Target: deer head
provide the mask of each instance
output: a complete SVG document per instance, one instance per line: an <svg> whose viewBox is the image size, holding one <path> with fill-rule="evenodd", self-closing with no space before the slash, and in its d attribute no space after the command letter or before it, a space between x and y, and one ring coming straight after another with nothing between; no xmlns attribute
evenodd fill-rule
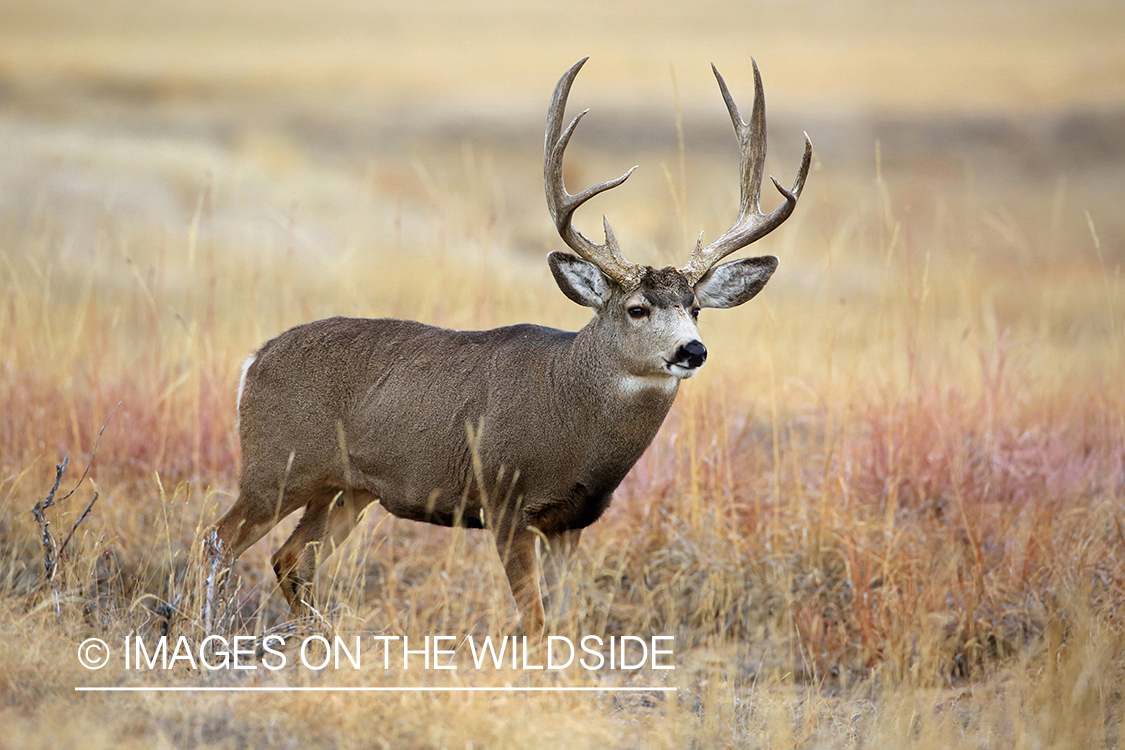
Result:
<svg viewBox="0 0 1125 750"><path fill-rule="evenodd" d="M764 215L759 204L766 148L764 96L760 74L754 61L755 97L750 123L744 122L721 74L712 66L740 144L740 207L733 226L704 248L702 233L684 267L656 269L627 261L607 219L603 219L605 242L597 245L572 226L574 211L593 196L624 183L636 167L615 179L589 187L576 195L568 194L563 181L563 154L586 109L563 128L565 106L574 80L588 58L581 59L564 74L556 86L548 112L544 153L544 178L547 203L560 236L576 255L556 251L547 256L554 278L564 294L574 302L593 308L600 320L617 333L621 366L633 377L667 376L679 379L690 378L706 360L706 349L699 338L696 322L701 308L731 308L750 300L764 287L779 263L773 255L719 263L723 258L768 234L790 216L802 191L811 161L812 146L806 133L804 157L792 188L788 190L771 177L784 200L774 211Z"/></svg>

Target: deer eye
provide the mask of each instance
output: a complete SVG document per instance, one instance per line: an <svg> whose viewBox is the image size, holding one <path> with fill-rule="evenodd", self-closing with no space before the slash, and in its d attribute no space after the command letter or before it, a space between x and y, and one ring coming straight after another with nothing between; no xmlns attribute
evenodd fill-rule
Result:
<svg viewBox="0 0 1125 750"><path fill-rule="evenodd" d="M648 316L649 312L645 307L638 306L629 307L627 311L630 317L634 319L640 319Z"/></svg>

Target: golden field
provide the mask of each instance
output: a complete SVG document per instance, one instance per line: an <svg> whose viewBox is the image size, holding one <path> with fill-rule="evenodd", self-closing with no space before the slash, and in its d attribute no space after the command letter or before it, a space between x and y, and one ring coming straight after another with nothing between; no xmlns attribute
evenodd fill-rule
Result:
<svg viewBox="0 0 1125 750"><path fill-rule="evenodd" d="M567 747L1119 748L1125 701L1125 301L1120 268L1125 258L1125 47L1118 42L1125 13L1116 3L866 4L608 4L426 3L390 7L348 2L200 3L0 3L0 661L0 747ZM243 357L290 325L332 315L394 316L462 329L531 322L575 330L590 317L556 290L543 256L562 247L545 210L541 174L543 113L558 75L589 54L569 111L592 107L566 156L572 191L642 165L626 185L580 208L575 222L590 235L605 212L632 261L682 264L699 230L712 239L732 222L737 204L736 145L707 63L716 62L745 114L752 100L751 52L763 70L770 127L769 173L790 182L806 129L816 150L807 188L792 219L746 253L778 255L781 266L764 293L744 307L700 316L711 361L681 390L671 416L602 519L585 532L578 558L578 633L674 637L675 670L385 670L372 659L360 669L245 671L83 669L75 655L84 639L200 635L198 537L238 492L234 398ZM318 575L325 630L344 636L499 636L520 632L502 571L487 535L395 520L376 507ZM292 519L239 559L220 630L231 637L283 626L288 613L268 564ZM474 692L76 693L74 687L665 687L675 692ZM95 493L99 497L65 549L54 582L44 581L41 536L30 509L50 491L58 461L71 459L59 496L77 483L105 424L88 479L46 516L60 545Z"/></svg>

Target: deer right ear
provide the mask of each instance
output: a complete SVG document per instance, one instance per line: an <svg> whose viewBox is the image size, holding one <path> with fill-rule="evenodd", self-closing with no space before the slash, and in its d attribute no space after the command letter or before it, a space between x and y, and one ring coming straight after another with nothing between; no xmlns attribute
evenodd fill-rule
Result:
<svg viewBox="0 0 1125 750"><path fill-rule="evenodd" d="M555 251L548 254L548 262L554 278L560 289L569 299L581 305L590 307L599 310L609 298L612 292L611 283L598 267L592 263L571 254Z"/></svg>

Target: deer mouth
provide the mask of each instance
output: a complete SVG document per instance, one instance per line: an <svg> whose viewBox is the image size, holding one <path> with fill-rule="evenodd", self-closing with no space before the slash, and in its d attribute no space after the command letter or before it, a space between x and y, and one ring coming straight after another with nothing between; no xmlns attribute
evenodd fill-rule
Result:
<svg viewBox="0 0 1125 750"><path fill-rule="evenodd" d="M673 362L665 360L666 366L666 370L673 376L680 379L686 379L692 377L698 370L702 363L696 364L690 361L685 361Z"/></svg>

